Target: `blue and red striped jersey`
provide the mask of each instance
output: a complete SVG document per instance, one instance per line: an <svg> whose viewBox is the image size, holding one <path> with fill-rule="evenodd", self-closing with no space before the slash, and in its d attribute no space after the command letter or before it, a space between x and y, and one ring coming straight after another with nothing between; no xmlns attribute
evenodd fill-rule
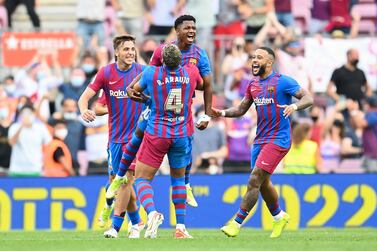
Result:
<svg viewBox="0 0 377 251"><path fill-rule="evenodd" d="M254 143L255 144L273 143L284 148L289 148L291 144L291 136L290 119L283 116L283 109L278 107L277 104L282 105L289 105L292 101L292 97L300 88L299 84L293 79L285 75L278 74L274 72L264 79L254 78L249 84L245 94L245 98L252 99L255 105L257 113L257 131Z"/></svg>
<svg viewBox="0 0 377 251"><path fill-rule="evenodd" d="M195 44L192 44L188 50L181 50L182 56L182 60L181 65L184 66L184 65L191 64L196 65L199 70L201 76L203 77L207 76L212 73L211 72L211 68L208 57L206 51ZM161 44L154 52L149 64L152 65L157 66L161 66L163 65L162 56L163 49L166 44ZM177 45L177 41L172 42L172 43Z"/></svg>
<svg viewBox="0 0 377 251"><path fill-rule="evenodd" d="M164 138L178 138L192 136L194 129L191 108L193 94L197 84L201 84L203 81L196 66L189 64L182 67L180 65L177 69L171 70L164 66L157 67L155 66L149 66L143 73L139 83L143 90L147 89L151 97L151 112L146 130L149 134Z"/></svg>
<svg viewBox="0 0 377 251"><path fill-rule="evenodd" d="M118 143L123 143L128 142L131 138L133 133L136 128L139 117L145 105L141 103L133 101L127 97L126 90L127 86L131 83L134 78L144 70L146 66L135 63L127 71L122 71L118 69L116 63L112 63L100 69L94 79L89 85L88 87L97 92L101 89L103 89L109 114L109 142Z"/></svg>

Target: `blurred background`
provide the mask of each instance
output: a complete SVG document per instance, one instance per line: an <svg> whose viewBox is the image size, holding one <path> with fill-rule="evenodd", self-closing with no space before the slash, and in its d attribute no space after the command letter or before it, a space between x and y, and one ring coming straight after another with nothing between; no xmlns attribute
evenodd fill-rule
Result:
<svg viewBox="0 0 377 251"><path fill-rule="evenodd" d="M286 173L360 173L377 171L377 99L375 95L377 84L377 4L374 0L143 0L0 0L1 67L0 72L0 174L12 176L61 176L101 174L107 174L107 116L98 117L94 123L87 124L82 121L78 113L77 100L99 68L113 61L112 37L126 32L137 36L138 62L147 64L155 49L161 42L175 40L173 26L175 18L182 14L191 14L197 18L197 44L206 49L210 59L213 72L214 105L221 108L237 105L243 97L247 85L252 76L250 72L250 55L255 48L265 45L274 48L277 56L275 70L294 78L314 96L315 104L310 110L300 111L292 116L293 136L292 149L276 171ZM250 149L256 130L256 115L253 107L246 115L239 119L212 120L208 130L195 132L192 173L213 174L249 172ZM54 161L61 155L66 156L73 171L62 173L54 173ZM18 139L24 142L15 142L11 140L20 124L33 124L33 129L29 135ZM51 153L52 146L49 138L64 140L63 154ZM193 112L197 118L203 112L201 94L196 94ZM166 175L167 169L162 167L161 173Z"/></svg>

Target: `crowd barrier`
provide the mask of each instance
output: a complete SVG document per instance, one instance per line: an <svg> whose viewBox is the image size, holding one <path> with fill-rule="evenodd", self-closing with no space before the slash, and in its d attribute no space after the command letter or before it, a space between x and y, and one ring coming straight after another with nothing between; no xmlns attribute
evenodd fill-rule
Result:
<svg viewBox="0 0 377 251"><path fill-rule="evenodd" d="M105 200L105 193L104 186L108 177L102 176L91 177L53 178L0 178L0 231L17 230L60 230L64 229L81 230L98 229L96 222ZM278 174L272 176L272 180L280 196L280 204L291 216L291 221L287 228L292 230L300 228L315 227L377 227L377 214L376 210L377 200L377 174L338 174L316 175L288 175ZM216 176L194 175L190 180L199 205L198 209L188 207L186 225L190 228L219 228L233 217L237 210L242 197L246 190L248 174L228 174ZM167 228L175 225L174 208L170 198L170 178L166 176L157 176L152 184L155 190L155 196L156 208L166 216L162 227ZM272 219L266 206L260 198L255 208L246 220L245 227L272 229ZM146 221L146 213L142 210L142 217Z"/></svg>

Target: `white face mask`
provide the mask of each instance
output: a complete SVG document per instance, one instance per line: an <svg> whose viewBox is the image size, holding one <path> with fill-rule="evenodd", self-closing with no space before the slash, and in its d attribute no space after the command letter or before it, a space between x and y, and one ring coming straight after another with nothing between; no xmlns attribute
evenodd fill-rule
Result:
<svg viewBox="0 0 377 251"><path fill-rule="evenodd" d="M1 108L0 111L0 120L5 119L8 117L9 113L9 112L8 108Z"/></svg>
<svg viewBox="0 0 377 251"><path fill-rule="evenodd" d="M74 112L67 112L63 113L63 116L65 120L76 120L77 118L77 114Z"/></svg>
<svg viewBox="0 0 377 251"><path fill-rule="evenodd" d="M55 136L60 139L63 140L65 139L68 133L68 130L65 128L61 129L59 129L55 131Z"/></svg>

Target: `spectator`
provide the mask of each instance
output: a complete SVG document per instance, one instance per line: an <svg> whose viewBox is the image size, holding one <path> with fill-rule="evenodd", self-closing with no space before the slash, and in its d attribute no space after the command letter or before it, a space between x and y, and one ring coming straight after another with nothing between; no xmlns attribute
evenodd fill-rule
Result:
<svg viewBox="0 0 377 251"><path fill-rule="evenodd" d="M147 4L147 12L145 17L150 26L149 25L149 30L148 35L161 35L165 36L172 32L173 25L176 17L180 14L185 4L185 0L166 0L162 1L156 0L146 0Z"/></svg>
<svg viewBox="0 0 377 251"><path fill-rule="evenodd" d="M144 40L144 36L143 29L144 31L143 22L144 8L143 1L137 0L111 0L113 6L117 12L117 16L121 21L123 27L126 33L131 34L136 37L139 42Z"/></svg>
<svg viewBox="0 0 377 251"><path fill-rule="evenodd" d="M338 101L341 99L348 98L359 102L367 96L369 96L373 93L368 83L363 71L357 67L359 60L359 53L357 49L349 49L347 52L347 63L341 67L334 70L332 74L331 79L327 87L327 94L336 101Z"/></svg>
<svg viewBox="0 0 377 251"><path fill-rule="evenodd" d="M93 54L88 51L86 52L85 52L82 58L81 63L80 65L84 72L86 77L84 85L86 86L91 82L93 77L95 76L97 71L98 71L98 58Z"/></svg>
<svg viewBox="0 0 377 251"><path fill-rule="evenodd" d="M377 111L377 96L371 96L366 99L366 103L365 108L366 112L365 113L358 111L351 114L352 121L356 124L357 128L362 128L363 130L362 137L364 158L363 156L363 168L368 172L377 172Z"/></svg>
<svg viewBox="0 0 377 251"><path fill-rule="evenodd" d="M85 89L86 87L85 83L86 79L86 77L85 73L82 68L76 68L71 71L71 75L68 83L62 84L64 85L59 86L59 90L63 95L63 99L69 99L78 100L82 93Z"/></svg>
<svg viewBox="0 0 377 251"><path fill-rule="evenodd" d="M4 90L4 85L0 85L0 176L2 173L6 173L9 167L10 161L11 152L11 148L8 142L8 136L9 128L11 124L13 116L12 115L11 108L11 104Z"/></svg>
<svg viewBox="0 0 377 251"><path fill-rule="evenodd" d="M37 103L43 101L41 105L41 109L39 112L43 119L47 120L50 116L49 103L47 99L43 100L49 92L49 91L57 87L63 83L63 76L62 72L61 67L58 60L56 51L38 52L34 59L32 61L33 63L25 70L19 70L15 76L15 81L17 89L17 94L26 96L30 99L32 103ZM47 56L51 56L53 63L53 69L51 70L47 62Z"/></svg>
<svg viewBox="0 0 377 251"><path fill-rule="evenodd" d="M37 120L34 108L30 106L25 106L21 109L18 121L12 125L9 130L8 142L12 146L12 150L9 173L10 176L42 176L43 158L43 154L42 147L48 144L51 140L51 136L45 125L41 121Z"/></svg>
<svg viewBox="0 0 377 251"><path fill-rule="evenodd" d="M222 173L222 168L221 168L223 160L227 155L228 150L226 144L226 140L224 130L222 129L217 121L212 120L206 129L202 131L195 128L195 133L193 143L193 148L192 152L193 158L193 165L192 172L204 172L210 174L217 174ZM196 113L196 118L198 118L204 114L204 107L200 107Z"/></svg>
<svg viewBox="0 0 377 251"><path fill-rule="evenodd" d="M241 15L246 21L246 34L249 35L256 35L262 28L266 22L267 16L268 13L273 11L274 9L274 4L273 0L246 0L243 2L245 3L240 5L239 10L241 14Z"/></svg>
<svg viewBox="0 0 377 251"><path fill-rule="evenodd" d="M67 127L66 126L65 121L61 120L57 120L53 122L53 138L51 142L44 147L44 176L49 177L63 177L72 176L75 174L72 165L72 160L71 155L67 146L64 141L68 133Z"/></svg>
<svg viewBox="0 0 377 251"><path fill-rule="evenodd" d="M65 99L62 103L62 108L61 112L57 112L53 115L53 119L63 119L66 121L66 125L68 130L68 134L64 141L64 142L68 147L70 151L72 158L72 165L75 170L80 166L78 159L78 151L85 149L85 136L84 132L85 128L82 123L79 119L78 112L77 101L72 99Z"/></svg>
<svg viewBox="0 0 377 251"><path fill-rule="evenodd" d="M246 52L245 51L245 40L241 37L236 37L233 41L230 53L226 55L223 61L222 66L222 73L225 75L231 74L236 70L241 69L245 64L248 58L248 56Z"/></svg>
<svg viewBox="0 0 377 251"><path fill-rule="evenodd" d="M275 0L274 3L275 11L277 18L280 23L286 27L290 27L294 26L295 22L295 21L294 17L292 13L291 0Z"/></svg>
<svg viewBox="0 0 377 251"><path fill-rule="evenodd" d="M296 80L300 85L303 88L313 95L311 80L309 74L309 70L306 64L306 61L303 55L304 46L297 40L294 40L289 42L285 45L283 50L277 50L277 60L279 71L280 73L288 75Z"/></svg>
<svg viewBox="0 0 377 251"><path fill-rule="evenodd" d="M322 108L316 105L313 105L310 110L310 117L312 121L311 133L310 140L311 140L317 143L318 146L322 145L321 144L322 130L323 132L324 126L323 122L324 116L324 112Z"/></svg>
<svg viewBox="0 0 377 251"><path fill-rule="evenodd" d="M141 59L145 62L143 63L148 64L154 52L154 51L158 46L156 40L152 39L145 39L141 45L140 53ZM141 63L140 58L138 58L138 62Z"/></svg>
<svg viewBox="0 0 377 251"><path fill-rule="evenodd" d="M230 120L226 120L226 131L228 151L228 155L223 165L224 167L224 172L240 172L250 171L250 157L251 159L250 150L250 146L248 141L251 130L253 126L253 121L250 111L244 115L244 116ZM236 105L240 102L239 99L233 102L233 105Z"/></svg>
<svg viewBox="0 0 377 251"><path fill-rule="evenodd" d="M1 31L6 29L8 26L8 15L7 10L5 6L5 0L0 0L0 34L1 32Z"/></svg>
<svg viewBox="0 0 377 251"><path fill-rule="evenodd" d="M36 31L39 31L41 26L40 23L40 19L38 15L35 10L36 4L36 0L5 0L5 4L8 14L8 24L9 28L12 28L12 16L18 5L23 4L26 6L27 12L32 22L33 26Z"/></svg>
<svg viewBox="0 0 377 251"><path fill-rule="evenodd" d="M346 34L350 34L350 37L354 37L357 36L360 17L357 13L352 13L351 17L350 9L351 7L350 0L330 0L330 18L329 22L325 28L324 28L327 32L331 33L336 30L340 30Z"/></svg>
<svg viewBox="0 0 377 251"><path fill-rule="evenodd" d="M201 0L188 0L186 8L186 12L192 15L196 18L196 26L197 32L196 36L197 44L202 48L208 51L210 48L210 43L212 40L212 32L213 28L216 24L216 15L218 11L219 5L217 0L209 0L205 1Z"/></svg>
<svg viewBox="0 0 377 251"><path fill-rule="evenodd" d="M310 130L310 125L306 123L296 125L293 129L292 136L292 146L287 154L284 159L284 173L299 174L312 174L320 172L321 168L321 162L320 151L317 143L313 141L309 140ZM304 158L301 156L305 156Z"/></svg>
<svg viewBox="0 0 377 251"><path fill-rule="evenodd" d="M15 84L13 75L9 75L5 77L3 81L4 85L4 90L6 93L7 97L16 97L16 84Z"/></svg>
<svg viewBox="0 0 377 251"><path fill-rule="evenodd" d="M324 28L325 28L330 19L330 0L313 0L313 2L311 10L311 18L309 26L309 34L312 35L317 34L315 33L320 33L324 32Z"/></svg>
<svg viewBox="0 0 377 251"><path fill-rule="evenodd" d="M96 117L95 121L88 123L85 122L86 127L85 132L85 147L87 156L88 164L88 168L86 174L108 174L108 169L106 168L108 165L107 159L108 155L107 149L108 141L108 116L106 113L105 115ZM99 109L99 106L96 106L97 102L92 103L92 110L97 109ZM102 106L105 110L107 114L107 106Z"/></svg>
<svg viewBox="0 0 377 251"><path fill-rule="evenodd" d="M80 41L81 47L82 47L81 52L83 52L83 47L92 47L97 45L104 46L105 40L105 28L104 24L105 18L105 8L106 0L78 0L77 5L76 13L78 22L77 30L77 34L82 41ZM97 43L93 43L92 38L96 35Z"/></svg>

